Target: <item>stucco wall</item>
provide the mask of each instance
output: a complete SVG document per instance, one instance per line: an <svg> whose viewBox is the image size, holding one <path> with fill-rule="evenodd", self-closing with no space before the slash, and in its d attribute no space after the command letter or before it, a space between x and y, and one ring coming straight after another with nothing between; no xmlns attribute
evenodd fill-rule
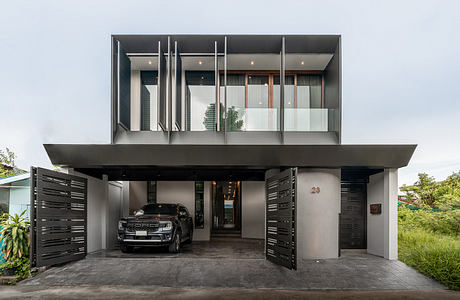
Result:
<svg viewBox="0 0 460 300"><path fill-rule="evenodd" d="M241 201L242 209L242 238L250 238L265 239L265 182L261 181L242 181L242 197Z"/></svg>
<svg viewBox="0 0 460 300"><path fill-rule="evenodd" d="M340 211L341 197L341 173L340 169L299 169L297 177L297 257L300 259L313 259L338 258L338 215ZM312 187L320 187L320 193L312 193Z"/></svg>
<svg viewBox="0 0 460 300"><path fill-rule="evenodd" d="M376 215L370 215L370 204L382 204L383 208L384 196L384 173L379 173L369 177L369 182L367 186L367 249L368 253L384 257L384 214Z"/></svg>
<svg viewBox="0 0 460 300"><path fill-rule="evenodd" d="M195 185L194 181L157 181L157 203L181 203L187 208L193 219L195 216L195 197L194 193ZM204 199L205 209L204 213L205 217L204 221L205 225L203 229L194 228L194 235L193 240L197 241L200 240L210 240L210 214L211 212L210 207L211 203L210 198L210 183L205 181L204 188Z"/></svg>

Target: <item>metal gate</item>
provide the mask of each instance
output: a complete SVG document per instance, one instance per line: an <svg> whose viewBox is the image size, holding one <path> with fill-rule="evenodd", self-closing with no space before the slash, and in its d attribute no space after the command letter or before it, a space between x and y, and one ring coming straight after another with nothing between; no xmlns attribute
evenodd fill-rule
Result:
<svg viewBox="0 0 460 300"><path fill-rule="evenodd" d="M87 179L41 168L31 167L31 207L30 211L31 229L31 247L30 256L32 266L45 266L59 264L84 258L87 252Z"/></svg>
<svg viewBox="0 0 460 300"><path fill-rule="evenodd" d="M290 269L296 269L296 212L296 168L290 168L266 180L266 258L272 262L286 267Z"/></svg>

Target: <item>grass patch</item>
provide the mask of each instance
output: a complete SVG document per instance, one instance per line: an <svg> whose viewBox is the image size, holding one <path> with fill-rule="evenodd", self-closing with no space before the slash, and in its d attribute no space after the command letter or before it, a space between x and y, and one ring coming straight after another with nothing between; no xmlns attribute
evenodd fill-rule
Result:
<svg viewBox="0 0 460 300"><path fill-rule="evenodd" d="M432 232L418 228L405 229L400 223L398 236L399 240L399 260L414 268L421 273L426 275L454 290L460 290L460 236L456 235L448 235Z"/></svg>

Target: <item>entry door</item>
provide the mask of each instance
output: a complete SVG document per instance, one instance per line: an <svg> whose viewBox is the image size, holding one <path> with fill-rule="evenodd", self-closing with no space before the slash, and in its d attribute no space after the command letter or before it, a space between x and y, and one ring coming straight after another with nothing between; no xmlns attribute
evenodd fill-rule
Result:
<svg viewBox="0 0 460 300"><path fill-rule="evenodd" d="M290 168L266 180L266 258L273 263L281 265L291 269L296 269L296 175L296 168Z"/></svg>
<svg viewBox="0 0 460 300"><path fill-rule="evenodd" d="M366 187L366 183L342 183L341 188L341 206L340 229L340 249L367 249L366 214L367 192Z"/></svg>
<svg viewBox="0 0 460 300"><path fill-rule="evenodd" d="M85 257L87 252L87 179L80 177L40 168L31 167L31 207L30 211L31 237L31 247L30 256L32 265L37 267L53 265L81 259Z"/></svg>

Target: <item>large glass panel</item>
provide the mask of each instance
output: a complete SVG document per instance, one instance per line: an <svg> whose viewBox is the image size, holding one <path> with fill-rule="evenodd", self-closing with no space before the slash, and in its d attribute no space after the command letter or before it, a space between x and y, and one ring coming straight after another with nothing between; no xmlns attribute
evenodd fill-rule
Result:
<svg viewBox="0 0 460 300"><path fill-rule="evenodd" d="M131 131L156 131L161 130L159 125L158 98L158 56L130 56L131 64Z"/></svg>
<svg viewBox="0 0 460 300"><path fill-rule="evenodd" d="M227 118L226 131L238 131L242 130L244 125L245 103L245 74L227 74ZM224 77L225 76L221 75L221 82L224 82ZM224 104L224 99L220 101ZM221 90L222 91L224 87L222 87ZM224 96L224 93L220 94Z"/></svg>
<svg viewBox="0 0 460 300"><path fill-rule="evenodd" d="M295 108L295 75L286 75L285 78L285 87L284 91L285 95L285 99L284 108ZM280 126L279 122L280 108L280 75L274 75L273 90L273 105L277 110L277 121L278 119L277 127L278 131Z"/></svg>
<svg viewBox="0 0 460 300"><path fill-rule="evenodd" d="M322 108L322 99L321 95L322 87L322 79L321 75L316 75L298 74L296 77L296 97L294 106L285 105L285 131L327 131L327 121L328 115L327 110Z"/></svg>
<svg viewBox="0 0 460 300"><path fill-rule="evenodd" d="M185 71L186 87L186 130L193 131L202 131L207 130L214 131L216 130L215 107L215 83L214 72L208 71Z"/></svg>
<svg viewBox="0 0 460 300"><path fill-rule="evenodd" d="M247 108L245 116L245 130L252 131L277 131L277 116L276 112L277 110L269 101L269 76L263 75L248 75L247 98Z"/></svg>
<svg viewBox="0 0 460 300"><path fill-rule="evenodd" d="M158 117L157 110L158 106L157 99L157 93L158 71L141 71L140 76L141 74L141 130L158 130Z"/></svg>
<svg viewBox="0 0 460 300"><path fill-rule="evenodd" d="M279 96L280 92L279 85L273 90L273 83L274 75L279 75L280 61L280 53L231 53L227 55L227 113L228 117L227 122L227 131L278 131L280 127L279 122L280 113Z"/></svg>

